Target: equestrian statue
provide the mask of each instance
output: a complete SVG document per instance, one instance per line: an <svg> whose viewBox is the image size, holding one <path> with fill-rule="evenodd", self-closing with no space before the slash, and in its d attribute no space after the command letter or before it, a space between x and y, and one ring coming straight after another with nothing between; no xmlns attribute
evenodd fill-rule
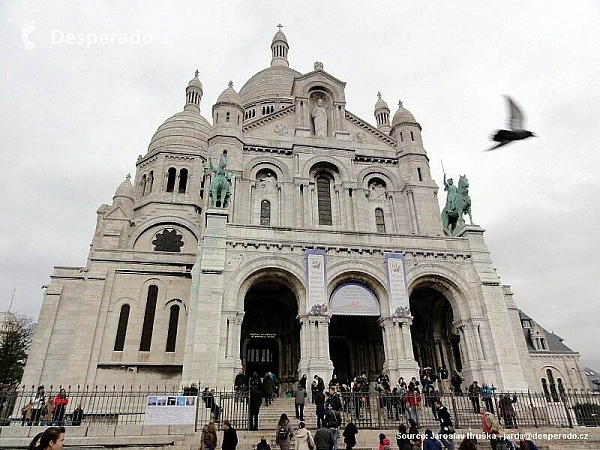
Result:
<svg viewBox="0 0 600 450"><path fill-rule="evenodd" d="M471 210L471 200L468 193L469 183L466 175L461 175L458 183L458 187L453 184L452 178L446 180L446 175L444 171L444 190L448 192L447 197L446 204L441 214L444 232L449 236L455 236L458 232L465 224L462 216L468 213L470 224L473 225Z"/></svg>
<svg viewBox="0 0 600 450"><path fill-rule="evenodd" d="M227 162L227 151L224 150L219 160L219 164L216 168L212 166L212 162L209 157L210 170L215 174L209 187L210 193L210 203L211 207L220 208L226 208L228 207L231 190L231 174L226 170Z"/></svg>

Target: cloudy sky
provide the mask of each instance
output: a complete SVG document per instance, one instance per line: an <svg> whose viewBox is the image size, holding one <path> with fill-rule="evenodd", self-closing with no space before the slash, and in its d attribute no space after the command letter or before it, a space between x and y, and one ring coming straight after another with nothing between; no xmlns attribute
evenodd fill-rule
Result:
<svg viewBox="0 0 600 450"><path fill-rule="evenodd" d="M53 265L85 265L99 204L110 202L115 189L128 172L134 172L137 155L145 153L152 134L167 117L182 109L186 84L197 67L204 87L203 114L210 120L211 106L231 78L238 90L249 77L270 64L270 42L280 21L290 44L290 65L305 74L316 60L323 61L325 70L346 82L347 109L372 123L377 90L382 92L393 113L400 98L421 124L434 178L442 185L441 158L450 176L469 175L474 221L486 229L486 239L503 282L512 285L518 306L582 353L583 362L600 370L599 317L600 243L596 233L600 216L600 136L597 128L600 117L600 4L596 1L504 1L418 2L306 1L229 1L149 2L4 1L0 3L0 96L1 100L0 149L2 219L0 223L0 309L6 309L16 286L15 310L37 317L42 298L41 284L47 284ZM490 132L505 125L506 110L502 94L512 95L527 113L527 127L541 136L485 154ZM61 33L124 33L129 36L126 44L79 45L60 42ZM21 36L29 31L35 48L27 50ZM135 33L152 42L135 44Z"/></svg>

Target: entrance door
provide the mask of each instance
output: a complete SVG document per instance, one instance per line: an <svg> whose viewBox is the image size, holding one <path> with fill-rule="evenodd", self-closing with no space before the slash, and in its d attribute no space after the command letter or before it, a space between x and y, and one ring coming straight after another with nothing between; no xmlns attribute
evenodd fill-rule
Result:
<svg viewBox="0 0 600 450"><path fill-rule="evenodd" d="M252 339L248 344L246 350L246 375L249 379L255 371L262 379L267 372L271 372L279 379L278 366L279 363L278 358L279 354L278 349L278 343L274 340L270 340Z"/></svg>

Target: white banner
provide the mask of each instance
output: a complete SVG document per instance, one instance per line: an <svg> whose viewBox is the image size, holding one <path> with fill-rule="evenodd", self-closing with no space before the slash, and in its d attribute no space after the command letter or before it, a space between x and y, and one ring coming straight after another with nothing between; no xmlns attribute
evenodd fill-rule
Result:
<svg viewBox="0 0 600 450"><path fill-rule="evenodd" d="M404 258L402 254L386 254L385 256L387 264L389 291L390 315L405 315L409 313L410 309L406 281Z"/></svg>
<svg viewBox="0 0 600 450"><path fill-rule="evenodd" d="M148 396L145 413L144 423L148 425L182 425L195 424L197 396Z"/></svg>
<svg viewBox="0 0 600 450"><path fill-rule="evenodd" d="M318 309L323 307L327 309L326 281L325 266L325 252L318 250L307 250L307 265L306 272L308 291L308 298L306 303L307 307L307 313L315 312ZM312 310L316 307L315 311Z"/></svg>

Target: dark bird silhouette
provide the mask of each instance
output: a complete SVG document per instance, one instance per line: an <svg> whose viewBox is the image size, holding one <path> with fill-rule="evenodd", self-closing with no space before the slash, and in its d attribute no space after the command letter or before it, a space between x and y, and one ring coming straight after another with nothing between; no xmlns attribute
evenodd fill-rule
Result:
<svg viewBox="0 0 600 450"><path fill-rule="evenodd" d="M524 116L522 111L510 97L506 96L505 97L509 107L510 116L508 124L509 130L499 130L491 137L495 141L499 143L493 147L484 151L491 151L517 140L522 140L535 135L530 131L523 129Z"/></svg>

